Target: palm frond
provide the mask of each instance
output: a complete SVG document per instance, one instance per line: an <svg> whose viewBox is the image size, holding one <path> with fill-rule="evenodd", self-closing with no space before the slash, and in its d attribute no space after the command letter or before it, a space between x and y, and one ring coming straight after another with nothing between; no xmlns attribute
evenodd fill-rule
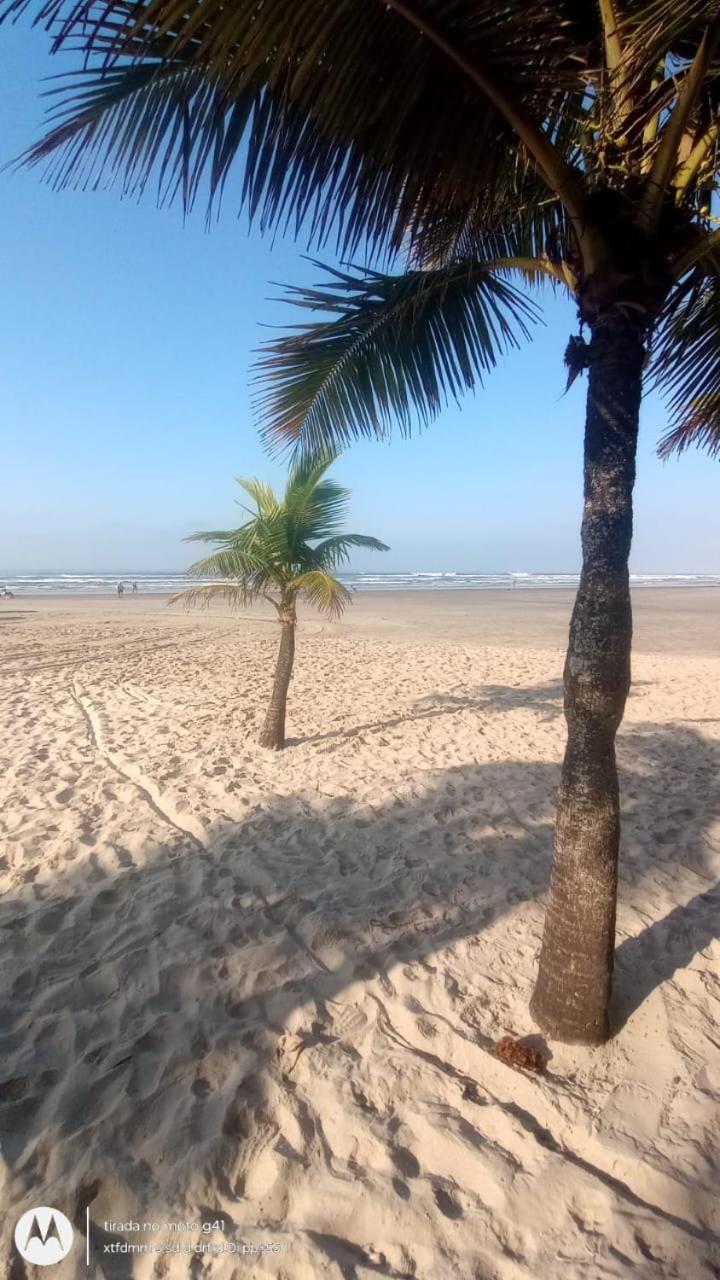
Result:
<svg viewBox="0 0 720 1280"><path fill-rule="evenodd" d="M335 568L347 562L350 558L352 550L359 548L376 551L389 551L389 547L374 537L356 534L341 534L323 540L312 548L312 552L319 565Z"/></svg>
<svg viewBox="0 0 720 1280"><path fill-rule="evenodd" d="M229 544L226 539L226 544L209 556L195 562L188 570L189 575L199 578L221 578L223 588L230 587L237 598L245 605L252 602L271 588L281 586L287 575L272 556L260 554L249 554L239 545Z"/></svg>
<svg viewBox="0 0 720 1280"><path fill-rule="evenodd" d="M303 595L312 606L333 619L339 618L348 604L352 602L351 592L329 572L317 569L312 569L293 578L291 586L294 591Z"/></svg>
<svg viewBox="0 0 720 1280"><path fill-rule="evenodd" d="M232 542L226 536L225 545L208 556L193 563L188 572L194 576L203 577L238 578L251 576L263 567L253 555L249 554L240 546ZM237 532L244 533L244 529Z"/></svg>
<svg viewBox="0 0 720 1280"><path fill-rule="evenodd" d="M720 457L720 397L706 397L698 400L689 406L683 418L660 441L657 452L660 458L666 460L673 454L679 455L692 446L705 450L713 457Z"/></svg>
<svg viewBox="0 0 720 1280"><path fill-rule="evenodd" d="M62 85L48 91L52 104L49 133L20 156L19 163L33 167L44 164L47 181L55 188L107 186L118 180L124 195L141 195L152 171L157 173L159 203L169 203L180 193L187 208L193 204L204 165L221 152L228 126L229 105L220 87L201 66L186 65L176 57L166 62L154 59L134 65L104 68L101 73L87 69L61 77ZM233 116L247 119L253 105L246 100L233 103Z"/></svg>
<svg viewBox="0 0 720 1280"><path fill-rule="evenodd" d="M332 450L328 450L311 455L308 455L298 460L292 468L289 474L285 492L285 497L311 488L320 483L339 456L339 452Z"/></svg>
<svg viewBox="0 0 720 1280"><path fill-rule="evenodd" d="M659 455L666 458L673 451L680 452L692 445L706 448L712 455L720 452L720 274L704 263L676 287L668 302L661 324L652 373L652 383L667 399L671 427L659 444Z"/></svg>
<svg viewBox="0 0 720 1280"><path fill-rule="evenodd" d="M198 531L186 536L182 541L186 542L228 543L235 542L239 530L215 530L213 531Z"/></svg>
<svg viewBox="0 0 720 1280"><path fill-rule="evenodd" d="M209 607L215 599L225 599L233 608L245 608L258 598L258 593L249 593L244 583L236 583L228 582L196 585L175 594L169 599L168 604L183 603L187 608L198 607Z"/></svg>
<svg viewBox="0 0 720 1280"><path fill-rule="evenodd" d="M546 0L477 0L471 5L452 0L411 0L401 8L375 0L272 0L209 0L190 8L171 0L4 0L0 12L12 16L28 10L56 32L53 51L81 51L86 69L76 85L68 79L60 100L60 119L28 156L33 161L55 157L55 178L60 184L119 180L127 190L141 189L156 171L167 200L179 193L188 209L206 182L211 198L220 194L235 162L242 175L242 205L267 228L307 228L311 243L336 235L347 256L364 244L401 246L409 229L452 207L465 207L480 189L490 192L518 155L518 134L484 84L494 81L513 104L514 119L530 120L549 148L585 87L578 51L588 40ZM444 48L429 38L422 22L429 17L443 38ZM461 48L468 75L447 52Z"/></svg>
<svg viewBox="0 0 720 1280"><path fill-rule="evenodd" d="M236 481L255 503L259 514L266 517L270 517L277 514L281 506L281 502L272 487L267 483L253 477L236 477Z"/></svg>
<svg viewBox="0 0 720 1280"><path fill-rule="evenodd" d="M567 214L560 200L548 193L546 184L524 154L519 150L510 161L496 153L498 168L492 182L425 210L408 228L407 253L409 266L425 270L470 261L481 263L496 260L520 260L529 265L520 269L526 283L536 285L548 282L559 259L577 252L574 234ZM558 93L558 103L545 125L555 144L571 164L590 172L591 160L584 148L587 109L581 95L574 100L565 93Z"/></svg>
<svg viewBox="0 0 720 1280"><path fill-rule="evenodd" d="M661 0L638 0L629 7L626 24L633 46L632 52L636 74L646 73L648 67L655 67L660 59L668 57L677 64L689 63L694 56L706 30L719 14L716 0Z"/></svg>
<svg viewBox="0 0 720 1280"><path fill-rule="evenodd" d="M388 275L370 270L354 273L326 268L329 278L321 288L290 288L287 299L300 308L330 315L330 319L313 320L265 346L257 366L262 389L257 400L263 433L270 446L294 445L311 454L345 446L356 436L385 436L396 419L403 434L409 434L415 421L425 426L451 397L473 388L496 363L500 353L529 336L529 322L537 318L537 310L529 300L483 265L471 262L436 271Z"/></svg>
<svg viewBox="0 0 720 1280"><path fill-rule="evenodd" d="M285 494L284 503L293 538L298 545L329 536L340 528L346 513L350 491L325 474L337 455L327 453L322 455L301 457L291 470Z"/></svg>

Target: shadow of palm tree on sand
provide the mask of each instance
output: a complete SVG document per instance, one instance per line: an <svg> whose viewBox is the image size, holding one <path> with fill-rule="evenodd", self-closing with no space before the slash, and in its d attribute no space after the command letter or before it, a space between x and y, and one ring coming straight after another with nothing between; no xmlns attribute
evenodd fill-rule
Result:
<svg viewBox="0 0 720 1280"><path fill-rule="evenodd" d="M122 873L107 879L86 862L44 889L6 897L0 909L7 994L0 1005L5 1069L0 1085L0 1133L16 1206L39 1193L60 1194L83 1232L86 1206L99 1233L123 1204L178 1217L200 1204L247 1227L248 1215L266 1231L282 1231L289 1209L278 1187L258 1181L263 1158L281 1160L299 1177L317 1159L347 1212L359 1193L404 1200L407 1215L424 1174L395 1121L391 1088L394 1053L448 1081L460 1110L447 1121L483 1151L488 1141L466 1117L487 1102L482 1083L450 1061L442 1047L447 1033L479 1051L489 1051L509 992L517 987L514 961L538 948L551 856L556 765L504 761L439 771L415 796L360 810L347 798L314 803L305 796L273 797L241 823L216 823L203 843L179 831ZM621 746L625 847L621 901L640 902L660 870L671 878L679 866L701 890L618 945L616 1025L620 1029L659 984L667 982L720 934L720 887L712 881L718 858L708 830L720 816L720 750L689 728L648 726L625 733ZM332 1061L348 1108L388 1155L388 1174L335 1151L326 1131L330 1119L298 1081L299 1063ZM312 1227L293 1246L318 1274L411 1276L396 1259ZM585 1161L584 1175L599 1178L615 1197L694 1239L717 1240L682 1214L666 1211ZM557 710L558 685L554 681L530 691L489 686L477 694L479 708ZM451 1182L427 1174L437 1233L465 1212ZM506 1105L531 1142L563 1160L563 1144L519 1102ZM93 1274L119 1280L132 1275L126 1258L96 1256ZM463 700L441 695L418 715L444 715ZM485 947L481 939L505 917L507 932ZM428 994L441 984L443 1013ZM377 1077L380 1060L389 1074L387 1089Z"/></svg>

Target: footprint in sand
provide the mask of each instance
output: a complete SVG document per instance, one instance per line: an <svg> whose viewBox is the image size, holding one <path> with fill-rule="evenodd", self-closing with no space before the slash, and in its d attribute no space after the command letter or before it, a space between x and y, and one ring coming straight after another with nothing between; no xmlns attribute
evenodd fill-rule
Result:
<svg viewBox="0 0 720 1280"><path fill-rule="evenodd" d="M421 1173L421 1168L419 1162L416 1157L408 1148L400 1146L395 1146L390 1149L390 1157L394 1166L404 1178L418 1178Z"/></svg>
<svg viewBox="0 0 720 1280"><path fill-rule="evenodd" d="M20 974L15 980L11 989L11 997L23 1000L30 994L34 987L38 976L29 969Z"/></svg>
<svg viewBox="0 0 720 1280"><path fill-rule="evenodd" d="M60 902L51 904L46 911L39 914L33 922L35 930L42 934L57 933L65 918L76 902L76 898L70 898Z"/></svg>
<svg viewBox="0 0 720 1280"><path fill-rule="evenodd" d="M13 1077L0 1082L0 1105L7 1105L20 1101L26 1096L28 1087L28 1080L24 1077Z"/></svg>
<svg viewBox="0 0 720 1280"><path fill-rule="evenodd" d="M115 904L118 898L118 891L115 887L101 890L96 894L92 904L90 914L93 919L106 914Z"/></svg>
<svg viewBox="0 0 720 1280"><path fill-rule="evenodd" d="M234 1154L232 1175L229 1179L235 1195L250 1199L258 1199L268 1192L278 1176L279 1167L271 1146L278 1137L280 1130L276 1121L260 1107L244 1105L244 1092L242 1086L226 1114L223 1124L223 1133L234 1140Z"/></svg>
<svg viewBox="0 0 720 1280"><path fill-rule="evenodd" d="M438 1182L433 1183L433 1194L436 1205L442 1214L447 1218L456 1221L463 1217L463 1212L462 1208L450 1193Z"/></svg>

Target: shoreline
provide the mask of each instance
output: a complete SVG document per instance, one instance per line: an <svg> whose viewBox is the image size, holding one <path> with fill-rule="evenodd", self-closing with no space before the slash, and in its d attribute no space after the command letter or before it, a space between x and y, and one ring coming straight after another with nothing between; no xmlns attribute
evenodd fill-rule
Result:
<svg viewBox="0 0 720 1280"><path fill-rule="evenodd" d="M346 584L353 588L353 594L360 596L382 597L395 595L432 597L489 595L504 596L509 593L542 596L576 592L577 586L514 587L510 586L476 587L413 587L407 588L389 587L385 588L357 587L353 584ZM631 582L631 592L651 592L662 591L687 593L695 591L720 591L720 582L700 582L689 585L667 582ZM67 590L63 591L24 591L16 592L15 598L40 600L45 599L113 599L117 595L114 590L92 592ZM135 593L127 589L123 594L130 597L134 595L154 600L171 598L173 591L139 591Z"/></svg>

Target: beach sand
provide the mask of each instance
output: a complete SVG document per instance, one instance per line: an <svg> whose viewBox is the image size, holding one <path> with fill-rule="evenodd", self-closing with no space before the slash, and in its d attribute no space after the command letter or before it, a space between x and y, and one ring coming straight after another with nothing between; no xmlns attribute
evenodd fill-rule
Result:
<svg viewBox="0 0 720 1280"><path fill-rule="evenodd" d="M0 1272L14 1280L33 1280L11 1247L13 1223L30 1206L54 1205L79 1227L75 1250L51 1274L131 1280L243 1280L247 1277L448 1280L592 1280L623 1276L705 1278L720 1276L720 591L639 591L632 692L618 746L624 802L614 1039L597 1051L553 1045L545 1077L511 1069L491 1053L500 1035L538 1037L528 1012L552 849L553 804L564 740L560 676L571 596L563 592L361 594L339 627L309 617L300 624L284 754L257 748L278 637L268 615L170 611L161 597L0 601L1 741L0 1203L4 1210ZM85 1211L91 1226L91 1266L85 1269ZM220 1252L241 1242L265 1253Z"/></svg>

